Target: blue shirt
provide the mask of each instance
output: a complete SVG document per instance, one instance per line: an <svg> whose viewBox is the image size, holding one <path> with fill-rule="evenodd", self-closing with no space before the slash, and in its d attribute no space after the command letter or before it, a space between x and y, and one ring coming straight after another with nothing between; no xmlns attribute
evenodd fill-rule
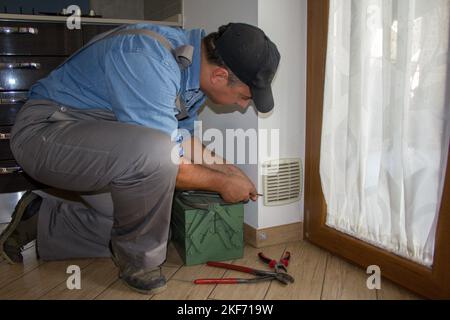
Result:
<svg viewBox="0 0 450 320"><path fill-rule="evenodd" d="M47 77L39 81L30 89L29 99L49 99L73 108L84 109L107 109L114 113L118 121L153 128L172 136L177 128L188 130L193 133L198 110L206 99L200 88L201 40L205 34L201 29L190 30L149 24L128 25L126 29L145 28L157 32L166 38L174 48L187 44L194 46L193 64L181 72L172 54L156 40L146 35L117 35L108 37L84 49L60 67L55 70ZM178 122L175 116L178 112L175 103L178 94L184 102L191 117Z"/></svg>

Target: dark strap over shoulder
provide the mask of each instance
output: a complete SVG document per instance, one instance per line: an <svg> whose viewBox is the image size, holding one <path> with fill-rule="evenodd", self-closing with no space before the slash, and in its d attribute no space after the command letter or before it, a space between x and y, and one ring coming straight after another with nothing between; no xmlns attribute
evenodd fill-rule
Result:
<svg viewBox="0 0 450 320"><path fill-rule="evenodd" d="M113 36L124 35L145 35L156 40L170 52L171 52L178 65L181 70L185 70L192 64L194 49L192 45L184 45L174 49L167 39L158 33L148 29L126 29L127 25L121 25L121 26L105 32L96 36L87 43L86 45L79 49L60 65L58 68L65 64L82 51L102 40ZM175 103L178 113L175 118L179 121L189 117L186 106L185 105L178 95Z"/></svg>
<svg viewBox="0 0 450 320"><path fill-rule="evenodd" d="M131 34L138 35L146 35L160 42L167 50L171 52L178 64L181 70L188 68L192 63L194 48L189 45L185 45L178 47L174 49L168 40L164 37L158 33L148 29L127 29L123 30L118 30L105 36L127 35Z"/></svg>
<svg viewBox="0 0 450 320"><path fill-rule="evenodd" d="M108 38L112 36L125 35L145 35L150 37L158 41L162 45L170 52L171 52L178 64L181 70L188 68L192 63L194 48L190 45L184 45L174 49L168 40L164 37L158 33L148 29L126 29L127 25L122 25L116 28L105 32L96 36L87 43L86 45L79 49L73 54L64 62L61 65L65 64L79 53L84 50L96 43L104 39Z"/></svg>

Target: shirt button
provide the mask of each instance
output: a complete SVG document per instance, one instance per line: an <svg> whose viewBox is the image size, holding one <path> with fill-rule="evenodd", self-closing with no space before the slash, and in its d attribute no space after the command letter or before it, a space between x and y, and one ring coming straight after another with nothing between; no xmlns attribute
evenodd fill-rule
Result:
<svg viewBox="0 0 450 320"><path fill-rule="evenodd" d="M67 108L63 106L64 107L60 107L60 111L62 112L66 112Z"/></svg>

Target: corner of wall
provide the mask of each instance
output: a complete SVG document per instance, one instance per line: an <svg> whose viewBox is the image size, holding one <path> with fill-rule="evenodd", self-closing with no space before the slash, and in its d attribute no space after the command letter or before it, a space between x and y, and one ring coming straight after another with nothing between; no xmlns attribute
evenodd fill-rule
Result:
<svg viewBox="0 0 450 320"><path fill-rule="evenodd" d="M307 44L306 37L306 20L307 16L306 7L307 0L285 0L281 6L279 1L271 0L258 0L258 26L263 29L272 41L276 43L282 57L278 71L272 86L275 102L275 108L270 116L258 116L258 129L267 130L279 129L280 142L279 147L279 158L299 158L303 164L305 157L306 121L306 48ZM303 218L303 198L297 203L280 207L265 207L261 200L258 209L258 228L260 229L300 222ZM260 147L258 158L262 162L268 160L262 152ZM258 179L259 188L262 189L262 178L260 175Z"/></svg>

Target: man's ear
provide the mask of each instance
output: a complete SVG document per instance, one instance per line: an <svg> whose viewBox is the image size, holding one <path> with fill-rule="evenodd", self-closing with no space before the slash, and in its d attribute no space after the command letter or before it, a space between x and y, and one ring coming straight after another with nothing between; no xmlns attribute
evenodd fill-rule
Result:
<svg viewBox="0 0 450 320"><path fill-rule="evenodd" d="M216 67L212 70L211 75L211 83L214 85L223 85L223 84L227 85L228 83L229 72L225 68L221 67Z"/></svg>

